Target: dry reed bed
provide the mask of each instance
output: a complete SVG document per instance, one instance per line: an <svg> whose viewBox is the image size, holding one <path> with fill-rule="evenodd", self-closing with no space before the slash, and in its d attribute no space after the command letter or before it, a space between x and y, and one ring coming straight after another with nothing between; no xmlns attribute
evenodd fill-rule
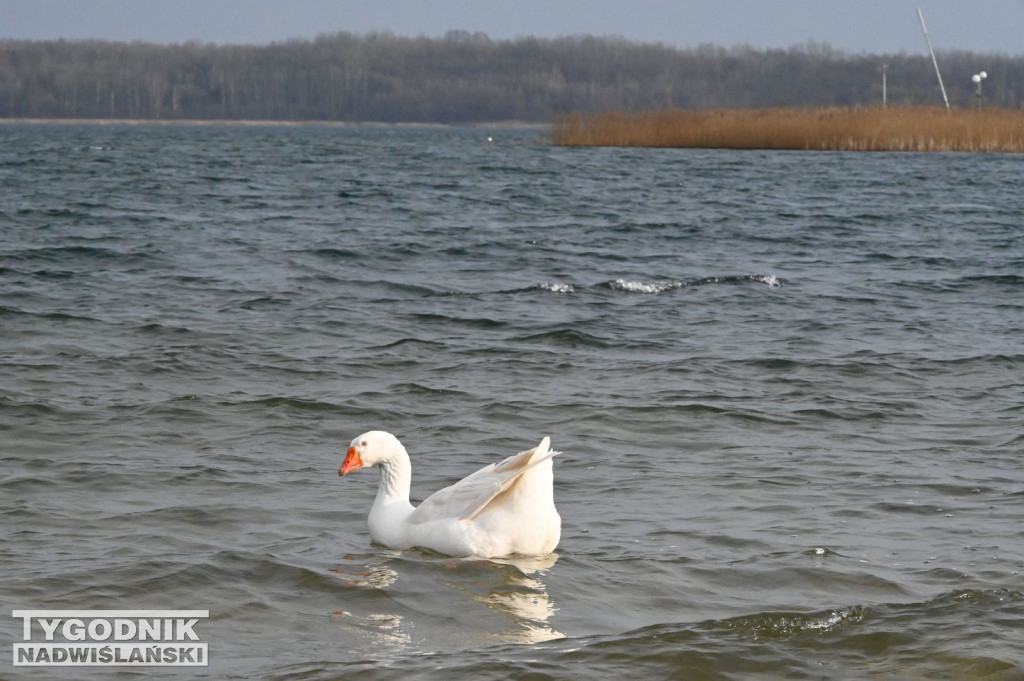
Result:
<svg viewBox="0 0 1024 681"><path fill-rule="evenodd" d="M554 143L566 146L622 146L863 151L955 151L1024 153L1024 111L1002 109L952 110L929 107L873 108L667 110L641 113L572 114L559 121L554 130Z"/></svg>

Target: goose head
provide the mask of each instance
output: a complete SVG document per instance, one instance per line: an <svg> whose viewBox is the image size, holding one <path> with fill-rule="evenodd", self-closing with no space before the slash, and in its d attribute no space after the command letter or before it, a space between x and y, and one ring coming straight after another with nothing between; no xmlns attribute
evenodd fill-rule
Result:
<svg viewBox="0 0 1024 681"><path fill-rule="evenodd" d="M345 475L364 467L372 467L383 462L390 461L400 457L404 452L404 448L395 436L387 432L381 431L369 431L353 439L349 446L343 463L339 471L339 475Z"/></svg>

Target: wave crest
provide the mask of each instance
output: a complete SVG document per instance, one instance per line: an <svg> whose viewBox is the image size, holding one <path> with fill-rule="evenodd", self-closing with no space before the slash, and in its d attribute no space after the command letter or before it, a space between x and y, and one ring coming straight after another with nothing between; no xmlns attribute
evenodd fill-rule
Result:
<svg viewBox="0 0 1024 681"><path fill-rule="evenodd" d="M727 284L760 283L772 288L779 288L783 285L778 278L773 275L734 275L732 276L717 276L707 277L691 280L682 280L662 279L650 281L630 280L622 278L616 279L605 284L609 288L619 291L646 294L657 294L684 287L700 286L716 284Z"/></svg>

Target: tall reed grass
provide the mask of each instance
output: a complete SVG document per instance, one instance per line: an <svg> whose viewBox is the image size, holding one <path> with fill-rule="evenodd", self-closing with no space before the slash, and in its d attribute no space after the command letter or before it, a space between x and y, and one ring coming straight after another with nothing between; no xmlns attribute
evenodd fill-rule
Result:
<svg viewBox="0 0 1024 681"><path fill-rule="evenodd" d="M871 108L670 110L636 113L572 114L556 122L553 142L566 146L621 146L868 151L952 151L1024 153L1024 111L1002 109L950 110L928 107Z"/></svg>

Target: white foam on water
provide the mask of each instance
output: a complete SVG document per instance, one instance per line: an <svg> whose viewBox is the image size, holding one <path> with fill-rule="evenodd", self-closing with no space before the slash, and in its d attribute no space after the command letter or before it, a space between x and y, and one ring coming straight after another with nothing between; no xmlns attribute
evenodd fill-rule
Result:
<svg viewBox="0 0 1024 681"><path fill-rule="evenodd" d="M544 290L556 293L572 293L576 291L572 284L564 283L550 283L547 282L539 284L539 288Z"/></svg>
<svg viewBox="0 0 1024 681"><path fill-rule="evenodd" d="M680 282L671 280L659 280L648 282L621 279L617 279L610 284L612 289L634 293L655 294L678 288L684 285Z"/></svg>

